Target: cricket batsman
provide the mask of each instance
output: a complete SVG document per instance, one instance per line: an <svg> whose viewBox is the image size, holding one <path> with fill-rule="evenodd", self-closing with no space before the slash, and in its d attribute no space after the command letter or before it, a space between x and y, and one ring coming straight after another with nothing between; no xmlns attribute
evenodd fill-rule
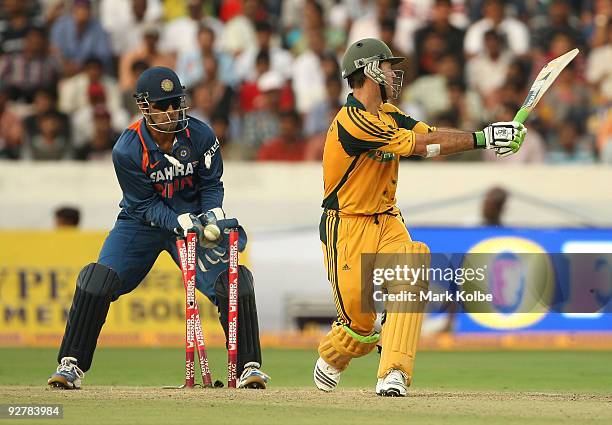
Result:
<svg viewBox="0 0 612 425"><path fill-rule="evenodd" d="M319 357L314 368L314 381L317 388L324 391L333 391L352 359L368 354L379 343L382 347L375 391L380 396L405 396L412 379L417 344L419 340L425 305L418 295L407 310L386 306L386 316L380 335L375 331L376 312L363 308L361 278L362 254L398 254L413 254L408 257L429 259L429 248L424 243L412 240L397 205L395 197L400 156L418 155L427 158L477 149L494 149L498 155L509 155L518 151L526 135L526 130L520 122L496 122L475 133L449 129L438 129L408 116L387 101L400 95L403 74L391 67L405 59L394 55L385 43L377 39L367 38L356 42L347 49L342 61L342 77L347 79L352 92L334 119L327 134L323 158L324 196L320 232L326 268L334 296L338 317L318 347ZM385 289L389 295L407 291L418 294L428 290L428 282L422 279L411 285L398 281L387 282ZM428 182L412 182L422 185Z"/></svg>
<svg viewBox="0 0 612 425"><path fill-rule="evenodd" d="M239 227L239 251L244 250L247 241L245 232L234 218L226 218L222 206L224 191L222 180L223 164L218 140L208 125L188 115L184 89L174 71L164 67L153 67L143 72L137 81L135 99L143 118L133 124L122 133L112 151L113 164L123 196L115 225L106 239L96 262L85 266L79 274L58 359L59 366L48 380L49 386L67 389L79 389L85 372L90 368L98 337L106 318L111 302L135 289L145 277L162 251L167 251L179 266L179 259L175 243L177 236L184 236L189 231L197 233L199 239L196 287L218 307L220 320L227 337L228 327L228 236L230 228ZM245 266L239 266L239 296L238 363L239 388L265 388L269 377L260 370L261 360L258 325L252 274ZM215 241L204 238L204 226L215 223L220 231Z"/></svg>

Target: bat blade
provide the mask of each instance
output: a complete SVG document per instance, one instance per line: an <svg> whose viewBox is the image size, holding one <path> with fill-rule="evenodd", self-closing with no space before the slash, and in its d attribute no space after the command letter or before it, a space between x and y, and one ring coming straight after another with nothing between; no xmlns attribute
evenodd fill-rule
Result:
<svg viewBox="0 0 612 425"><path fill-rule="evenodd" d="M525 122L529 114L534 108L545 93L566 66L578 55L579 51L578 49L574 49L569 52L556 58L544 66L537 76L529 90L528 94L523 104L513 119L522 123Z"/></svg>

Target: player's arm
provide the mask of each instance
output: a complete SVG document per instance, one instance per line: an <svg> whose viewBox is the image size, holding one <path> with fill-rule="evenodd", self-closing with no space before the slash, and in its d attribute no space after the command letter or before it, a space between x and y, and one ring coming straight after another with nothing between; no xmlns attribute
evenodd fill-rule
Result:
<svg viewBox="0 0 612 425"><path fill-rule="evenodd" d="M127 212L132 216L139 218L146 222L152 223L165 229L172 231L179 226L177 219L177 213L164 203L159 195L152 186L148 178L140 167L128 154L113 150L112 154L112 158L116 174L125 199L127 203L125 207Z"/></svg>
<svg viewBox="0 0 612 425"><path fill-rule="evenodd" d="M522 144L526 135L527 131L523 124L515 121L509 122L497 122L489 125L482 130L473 133L452 129L439 129L430 133L415 135L415 143L414 154L425 157L431 157L439 155L448 155L476 149L491 149L495 150L498 156L506 156L517 152Z"/></svg>
<svg viewBox="0 0 612 425"><path fill-rule="evenodd" d="M413 154L418 156L429 157L440 155L449 155L480 148L496 149L497 153L507 155L516 152L520 147L524 134L520 137L521 126L516 126L509 123L496 123L497 127L510 134L518 133L517 137L520 141L509 143L507 147L502 140L498 140L497 145L492 142L493 134L486 134L488 128L482 131L473 133L447 128L437 129L423 122L415 120L393 105L385 103L386 112L392 116L399 127L411 130L415 133L415 143ZM487 143L487 137L491 140ZM519 128L515 132L515 127Z"/></svg>
<svg viewBox="0 0 612 425"><path fill-rule="evenodd" d="M224 187L221 179L223 174L223 164L219 142L215 137L213 142L210 148L205 151L199 162L197 171L198 173L198 189L200 196L200 208L202 213L218 208L222 207L224 196Z"/></svg>

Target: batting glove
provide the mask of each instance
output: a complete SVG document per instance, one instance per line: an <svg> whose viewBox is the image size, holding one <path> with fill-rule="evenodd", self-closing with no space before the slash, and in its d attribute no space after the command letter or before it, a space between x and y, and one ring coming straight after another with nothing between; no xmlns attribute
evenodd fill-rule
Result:
<svg viewBox="0 0 612 425"><path fill-rule="evenodd" d="M527 131L523 124L517 121L509 122L498 122L488 125L484 130L473 133L475 148L488 149L492 149L496 151L497 156L506 156L518 152L524 140Z"/></svg>

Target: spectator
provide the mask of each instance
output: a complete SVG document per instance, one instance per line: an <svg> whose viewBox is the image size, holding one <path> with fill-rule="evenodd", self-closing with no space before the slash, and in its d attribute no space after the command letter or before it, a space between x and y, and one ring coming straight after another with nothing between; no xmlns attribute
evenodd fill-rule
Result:
<svg viewBox="0 0 612 425"><path fill-rule="evenodd" d="M417 77L435 74L440 60L447 52L446 46L442 36L434 31L424 36L420 49L420 54L415 58L416 62L413 66L415 69L410 73Z"/></svg>
<svg viewBox="0 0 612 425"><path fill-rule="evenodd" d="M95 85L100 85L104 94L106 108L110 111L114 128L123 128L128 124L126 114L121 102L121 92L118 84L116 80L108 75L104 75L101 61L95 58L90 58L85 61L84 68L82 72L68 79L63 80L60 84L59 89L59 110L67 114L71 115L80 110L86 109L90 104L90 86Z"/></svg>
<svg viewBox="0 0 612 425"><path fill-rule="evenodd" d="M94 108L93 115L93 133L91 137L86 140L82 146L76 149L74 158L78 160L110 160L112 149L116 141L119 136L119 132L114 131L111 125L110 115L104 105L98 105Z"/></svg>
<svg viewBox="0 0 612 425"><path fill-rule="evenodd" d="M3 0L2 5L4 19L0 21L0 54L13 53L19 53L23 48L24 42L26 35L32 26L41 25L42 22L32 18L27 7L30 3L23 0Z"/></svg>
<svg viewBox="0 0 612 425"><path fill-rule="evenodd" d="M55 221L55 228L75 228L79 226L80 220L80 212L78 208L67 206L63 206L56 209L54 213Z"/></svg>
<svg viewBox="0 0 612 425"><path fill-rule="evenodd" d="M196 117L209 124L210 124L213 111L222 116L229 117L234 93L231 87L226 85L219 79L216 60L214 56L207 56L204 60L203 66L207 76L193 91L193 99L194 107L191 113Z"/></svg>
<svg viewBox="0 0 612 425"><path fill-rule="evenodd" d="M173 69L175 66L175 59L172 54L160 52L159 45L159 29L158 24L150 23L143 26L142 30L143 38L138 46L121 56L119 64L119 83L121 91L125 91L135 86L136 81L133 77L132 72L132 65L136 62L140 61L145 62L151 66L163 66Z"/></svg>
<svg viewBox="0 0 612 425"><path fill-rule="evenodd" d="M586 67L586 79L593 86L594 104L603 104L612 101L612 18L607 25L607 43L599 47L594 48L590 53L588 57L588 61Z"/></svg>
<svg viewBox="0 0 612 425"><path fill-rule="evenodd" d="M94 82L88 86L88 105L71 114L72 138L72 142L75 148L79 148L94 137L94 122L96 109L103 109L108 111L107 106L107 96L104 86L98 82ZM126 111L122 109L112 111L111 118L112 127L118 132L122 131L128 123L128 117Z"/></svg>
<svg viewBox="0 0 612 425"><path fill-rule="evenodd" d="M309 47L305 52L298 56L294 62L292 76L292 87L296 97L297 110L302 114L307 114L314 105L325 99L325 76L322 69L321 60L325 50L325 41L323 36L320 32L312 31L307 34L308 37Z"/></svg>
<svg viewBox="0 0 612 425"><path fill-rule="evenodd" d="M132 86L128 87L121 93L122 97L122 104L126 106L126 110L129 117L136 117L136 119L130 118L130 122L141 118L141 113L134 99L135 87L135 83L142 72L143 72L151 66L147 62L143 61L137 61L132 64L130 71L131 73L131 80L134 82Z"/></svg>
<svg viewBox="0 0 612 425"><path fill-rule="evenodd" d="M187 50L183 50L179 53L176 71L185 87L190 88L197 84L202 80L206 78L205 70L203 64L205 59L209 57L215 58L217 62L219 70L219 78L227 85L234 86L238 80L234 66L234 61L231 55L221 51L215 47L217 43L215 43L216 36L214 30L207 26L203 25L199 27L197 38L198 43L196 49ZM236 66L236 70L241 69Z"/></svg>
<svg viewBox="0 0 612 425"><path fill-rule="evenodd" d="M302 53L308 48L308 39L307 34L313 31L322 32L326 45L331 49L344 48L345 41L346 37L344 32L338 31L332 27L326 26L323 6L321 2L317 0L306 0L301 3L302 16L300 25L293 28L287 32L285 39L288 46L296 56Z"/></svg>
<svg viewBox="0 0 612 425"><path fill-rule="evenodd" d="M301 119L296 110L282 112L280 115L279 136L268 140L259 149L257 156L257 161L291 161L289 162L303 161L305 157L306 144L302 137L301 130Z"/></svg>
<svg viewBox="0 0 612 425"><path fill-rule="evenodd" d="M316 104L306 116L304 127L304 136L309 137L319 134L326 134L333 119L342 106L341 99L343 86L339 76L329 76L326 80L326 98L322 101Z"/></svg>
<svg viewBox="0 0 612 425"><path fill-rule="evenodd" d="M493 226L497 227L502 226L502 216L504 212L508 196L508 192L504 189L500 187L494 187L486 192L482 205L482 224L485 226Z"/></svg>
<svg viewBox="0 0 612 425"><path fill-rule="evenodd" d="M488 30L484 36L484 51L471 58L468 62L466 68L466 75L468 86L479 93L486 100L497 89L503 85L506 79L506 75L512 61L512 53L506 48L506 44L502 34L494 30Z"/></svg>
<svg viewBox="0 0 612 425"><path fill-rule="evenodd" d="M162 36L162 50L179 53L183 51L192 51L198 49L198 33L201 26L205 26L213 30L218 40L224 32L223 25L217 18L204 15L204 0L187 0L187 6L188 16L184 16L173 20L166 24Z"/></svg>
<svg viewBox="0 0 612 425"><path fill-rule="evenodd" d="M579 29L579 21L577 17L573 16L570 2L567 0L552 0L549 4L548 9L548 13L545 17L545 22L532 30L533 38L533 46L543 52L549 52L552 40L555 34L562 32L566 34L573 39L574 42L583 47L582 35Z"/></svg>
<svg viewBox="0 0 612 425"><path fill-rule="evenodd" d="M356 20L352 25L348 37L347 46L361 39L370 37L377 38L381 38L381 30L380 25L386 18L391 17L397 19L394 43L401 51L411 53L413 50L413 33L415 29L414 23L402 18L397 18L399 14L399 10L400 0L376 0L374 8L369 11L366 15Z"/></svg>
<svg viewBox="0 0 612 425"><path fill-rule="evenodd" d="M51 43L60 54L63 62L63 69L64 75L70 77L79 72L86 59L93 57L97 58L104 66L106 70L110 70L112 56L112 52L108 36L97 19L92 16L90 0L74 0L70 13L62 16L54 23L51 32Z"/></svg>
<svg viewBox="0 0 612 425"><path fill-rule="evenodd" d="M432 66L426 62L431 59L423 56L423 48L425 40L430 34L436 34L446 51L456 56L460 63L463 64L463 44L465 32L451 23L452 4L451 0L435 0L432 9L432 18L426 25L415 33L415 57L418 61L418 68L417 75L422 75L428 73Z"/></svg>
<svg viewBox="0 0 612 425"><path fill-rule="evenodd" d="M36 131L27 135L23 151L23 158L35 160L57 160L69 158L72 148L68 133L65 128L62 127L63 121L62 117L54 111L48 111L37 117L36 125Z"/></svg>
<svg viewBox="0 0 612 425"><path fill-rule="evenodd" d="M404 110L412 111L415 107L423 111L424 115L423 120L426 121L439 114L443 113L449 109L450 105L450 101L447 84L451 81L462 79L460 65L455 56L451 54L445 54L436 63L435 73L431 75L427 75L420 77L405 90L402 99L403 105L405 105Z"/></svg>
<svg viewBox="0 0 612 425"><path fill-rule="evenodd" d="M20 118L15 114L13 112L9 106L9 90L0 83L0 158L18 159L20 155L20 151L23 139L23 128Z"/></svg>
<svg viewBox="0 0 612 425"><path fill-rule="evenodd" d="M60 65L58 60L49 53L46 30L38 27L31 27L26 34L23 51L11 53L0 57L0 80L9 87L12 100L20 100L31 104L35 90L42 86L56 85L60 74Z"/></svg>
<svg viewBox="0 0 612 425"><path fill-rule="evenodd" d="M256 37L254 24L257 20L260 9L260 0L241 0L242 8L242 13L235 16L227 22L223 31L222 42L222 49L236 57L242 52L252 48L256 48Z"/></svg>
<svg viewBox="0 0 612 425"><path fill-rule="evenodd" d="M404 72L404 77L405 81L409 81L413 80L414 68L412 61L408 52L402 50L395 44L396 26L396 20L390 17L386 17L380 24L380 32L381 40L387 44L396 56L406 57L407 59L394 66L393 68Z"/></svg>
<svg viewBox="0 0 612 425"><path fill-rule="evenodd" d="M113 54L116 58L128 51L135 49L141 44L144 34L144 30L152 24L162 28L161 18L162 14L162 2L159 0L101 0L99 10L101 23L104 29L108 32L112 47Z"/></svg>
<svg viewBox="0 0 612 425"><path fill-rule="evenodd" d="M264 141L275 138L278 134L279 130L279 124L280 102L281 92L285 83L282 76L274 71L268 71L259 78L258 83L258 89L260 94L258 98L258 108L251 112L245 114L243 122L243 134L241 140L244 153L246 158L252 158L256 153Z"/></svg>
<svg viewBox="0 0 612 425"><path fill-rule="evenodd" d="M191 105L188 114L206 123L210 123L214 112L215 104L211 91L213 89L208 85L203 82L191 88Z"/></svg>
<svg viewBox="0 0 612 425"><path fill-rule="evenodd" d="M227 117L230 113L234 96L234 90L228 85L221 80L221 76L219 74L218 63L215 56L209 56L203 59L203 63L204 73L206 76L203 83L210 88L210 93L214 103L216 112Z"/></svg>
<svg viewBox="0 0 612 425"><path fill-rule="evenodd" d="M256 57L255 68L257 80L253 81L244 81L241 85L239 91L239 110L243 113L248 113L255 109L255 99L257 99L260 94L258 88L258 82L262 75L263 75L270 70L270 59L267 51L260 51Z"/></svg>
<svg viewBox="0 0 612 425"><path fill-rule="evenodd" d="M596 159L594 147L591 139L587 136L583 135L578 121L574 119L560 121L555 127L552 132L551 139L551 148L548 154L547 162L553 164L589 164L594 163Z"/></svg>
<svg viewBox="0 0 612 425"><path fill-rule="evenodd" d="M483 7L484 18L472 24L468 29L465 37L464 46L465 53L469 56L473 56L482 52L485 48L484 41L484 36L487 31L494 29L503 34L508 43L509 50L515 55L524 55L528 53L529 45L529 33L527 27L523 23L516 19L505 15L505 3L501 0L485 0Z"/></svg>
<svg viewBox="0 0 612 425"><path fill-rule="evenodd" d="M54 87L41 87L35 92L33 102L33 113L24 118L24 125L25 135L27 139L33 139L40 134L40 121L45 114L51 113L56 115L60 121L60 127L64 137L70 140L71 132L71 128L70 121L67 115L60 112L57 107L57 95Z"/></svg>
<svg viewBox="0 0 612 425"><path fill-rule="evenodd" d="M245 50L237 57L236 64L236 71L238 79L242 81L246 80L251 81L256 81L257 75L255 64L258 53L262 51L267 52L270 58L270 69L271 69L283 75L287 79L291 78L293 58L291 54L286 50L272 42L273 34L273 29L270 23L266 21L259 21L255 23L255 29L257 42L257 46L252 46Z"/></svg>
<svg viewBox="0 0 612 425"><path fill-rule="evenodd" d="M343 87L342 82L338 76L329 76L326 81L326 99L314 107L310 113L306 115L304 133L307 138L307 145L305 153L305 160L321 160L326 137L329 126L342 106L341 98Z"/></svg>
<svg viewBox="0 0 612 425"><path fill-rule="evenodd" d="M464 82L458 79L448 81L446 85L449 99L450 106L447 112L453 116L455 122L448 128L458 128L467 131L472 131L476 128L480 127L483 122L489 121L486 111L483 107L481 99L477 92L468 89ZM440 125L437 120L432 122L439 126Z"/></svg>

